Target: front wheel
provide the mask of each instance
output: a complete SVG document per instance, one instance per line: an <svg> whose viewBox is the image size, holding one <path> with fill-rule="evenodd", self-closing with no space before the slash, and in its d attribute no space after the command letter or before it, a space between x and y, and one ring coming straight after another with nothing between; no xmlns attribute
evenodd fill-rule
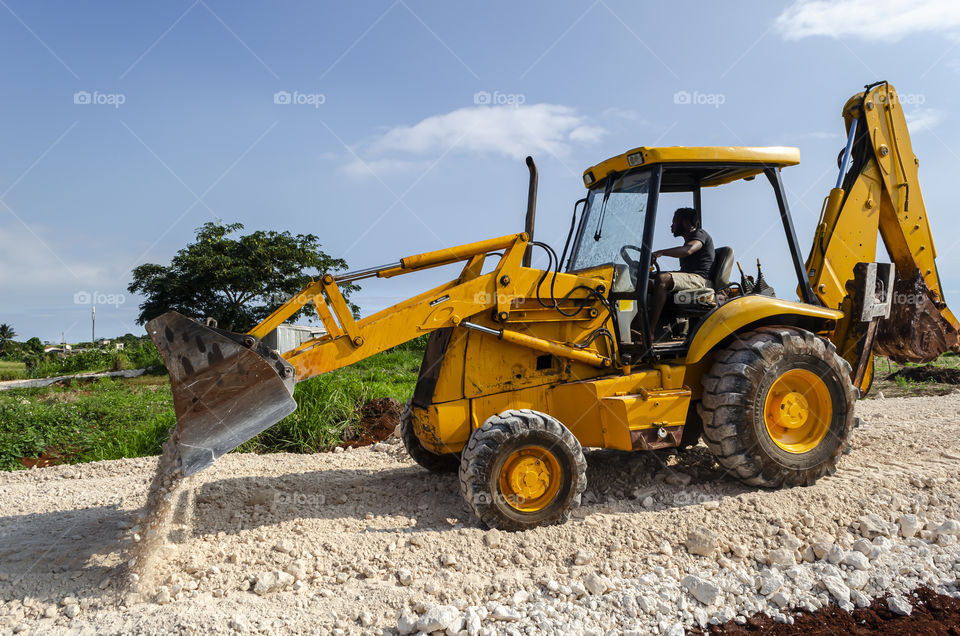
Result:
<svg viewBox="0 0 960 636"><path fill-rule="evenodd" d="M556 419L543 413L525 409L506 411L490 418L472 434L462 454L459 476L462 496L485 526L507 530L524 530L540 526L566 522L573 509L579 506L586 483L586 463L579 443L572 433Z"/></svg>
<svg viewBox="0 0 960 636"><path fill-rule="evenodd" d="M811 485L821 477L835 472L838 457L847 448L854 425L855 392L850 379L851 367L837 352L833 344L805 330L787 327L767 327L743 334L726 350L719 352L710 373L703 379L704 391L700 412L703 422L703 438L721 466L747 484L768 487Z"/></svg>

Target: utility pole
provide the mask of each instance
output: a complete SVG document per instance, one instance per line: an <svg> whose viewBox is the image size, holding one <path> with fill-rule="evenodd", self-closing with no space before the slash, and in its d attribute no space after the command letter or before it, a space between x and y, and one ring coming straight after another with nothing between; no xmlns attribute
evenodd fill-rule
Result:
<svg viewBox="0 0 960 636"><path fill-rule="evenodd" d="M92 322L91 341L92 347L96 348L95 333L95 306L91 306L91 318Z"/></svg>

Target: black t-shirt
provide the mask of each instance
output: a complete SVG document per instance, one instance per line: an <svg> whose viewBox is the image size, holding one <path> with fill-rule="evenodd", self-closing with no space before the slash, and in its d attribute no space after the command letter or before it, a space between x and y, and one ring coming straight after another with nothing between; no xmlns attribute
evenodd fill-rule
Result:
<svg viewBox="0 0 960 636"><path fill-rule="evenodd" d="M696 229L684 237L685 241L698 240L702 242L702 247L691 255L679 259L681 272L701 275L709 279L711 270L715 256L714 244L709 234L704 229Z"/></svg>

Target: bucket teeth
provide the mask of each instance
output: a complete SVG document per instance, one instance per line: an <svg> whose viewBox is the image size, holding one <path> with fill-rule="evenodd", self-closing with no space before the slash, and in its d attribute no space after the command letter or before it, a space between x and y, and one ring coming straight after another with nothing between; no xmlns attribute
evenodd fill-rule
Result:
<svg viewBox="0 0 960 636"><path fill-rule="evenodd" d="M170 311L146 323L147 330L164 359L169 372L176 416L180 462L184 475L190 475L206 468L218 458L281 420L297 408L292 396L295 379L294 368L276 353L252 337L205 326L174 311Z"/></svg>

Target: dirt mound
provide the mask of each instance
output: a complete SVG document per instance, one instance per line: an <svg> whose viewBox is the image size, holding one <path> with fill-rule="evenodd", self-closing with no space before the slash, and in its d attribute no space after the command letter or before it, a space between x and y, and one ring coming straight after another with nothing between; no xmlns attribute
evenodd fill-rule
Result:
<svg viewBox="0 0 960 636"><path fill-rule="evenodd" d="M862 636L881 634L891 636L960 635L960 599L939 594L926 587L916 589L910 600L911 612L908 616L896 613L889 608L887 598L876 598L869 607L847 612L835 606L826 607L811 613L802 611L795 616L793 625L778 623L764 613L751 616L742 626L733 621L714 627L704 632L698 629L691 630L690 634L704 634L734 636L759 633L781 636L800 634L812 636L832 636L839 634Z"/></svg>
<svg viewBox="0 0 960 636"><path fill-rule="evenodd" d="M360 422L355 428L349 430L350 438L345 440L340 446L354 448L368 446L388 439L394 432L399 423L403 405L395 399L387 397L370 400L360 408Z"/></svg>
<svg viewBox="0 0 960 636"><path fill-rule="evenodd" d="M960 384L960 368L950 368L938 367L931 365L924 365L913 367L905 367L888 376L887 379L892 381L901 378L912 381L923 382L935 382L945 384Z"/></svg>

